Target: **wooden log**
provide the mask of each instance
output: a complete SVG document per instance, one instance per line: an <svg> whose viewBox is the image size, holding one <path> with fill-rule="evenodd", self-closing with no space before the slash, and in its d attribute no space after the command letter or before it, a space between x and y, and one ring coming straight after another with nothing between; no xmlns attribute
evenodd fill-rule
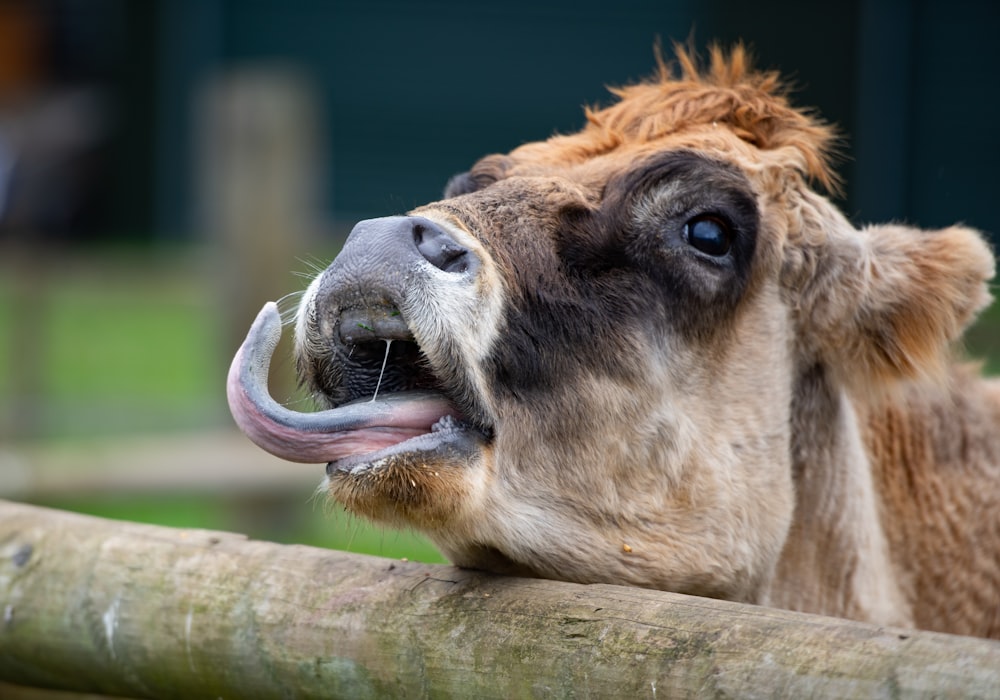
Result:
<svg viewBox="0 0 1000 700"><path fill-rule="evenodd" d="M0 501L0 680L27 685L140 697L172 698L371 697L739 697L743 698L1000 697L1000 642L898 629L642 589L499 577L460 569L254 541L229 533L181 530L106 520Z"/></svg>

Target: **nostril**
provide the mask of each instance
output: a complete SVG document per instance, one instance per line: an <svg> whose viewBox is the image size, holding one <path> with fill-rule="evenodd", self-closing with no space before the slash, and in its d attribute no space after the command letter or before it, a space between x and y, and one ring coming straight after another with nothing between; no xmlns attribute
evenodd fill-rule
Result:
<svg viewBox="0 0 1000 700"><path fill-rule="evenodd" d="M413 240L418 250L425 259L436 267L446 272L459 273L464 273L473 265L475 258L474 254L451 238L449 234L440 228L432 224L420 222L414 222L412 228Z"/></svg>

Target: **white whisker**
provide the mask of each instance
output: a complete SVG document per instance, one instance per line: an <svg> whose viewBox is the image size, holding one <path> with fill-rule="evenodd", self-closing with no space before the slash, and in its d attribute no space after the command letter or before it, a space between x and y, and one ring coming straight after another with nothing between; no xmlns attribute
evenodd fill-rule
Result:
<svg viewBox="0 0 1000 700"><path fill-rule="evenodd" d="M386 346L386 350L376 388L373 397L371 401L374 402L378 395L387 362L392 341L391 339L385 340Z"/></svg>
<svg viewBox="0 0 1000 700"><path fill-rule="evenodd" d="M308 395L304 396L300 395L291 395L283 404L285 407L294 407L306 405L313 406L317 403L315 397Z"/></svg>
<svg viewBox="0 0 1000 700"><path fill-rule="evenodd" d="M311 257L309 258L297 258L298 262L302 264L307 270L306 272L297 272L293 274L305 277L311 278L323 272L328 266L329 264L316 257Z"/></svg>
<svg viewBox="0 0 1000 700"><path fill-rule="evenodd" d="M286 326L294 324L297 315L300 302L304 294L304 290L300 290L285 295L276 301L281 317L282 325Z"/></svg>

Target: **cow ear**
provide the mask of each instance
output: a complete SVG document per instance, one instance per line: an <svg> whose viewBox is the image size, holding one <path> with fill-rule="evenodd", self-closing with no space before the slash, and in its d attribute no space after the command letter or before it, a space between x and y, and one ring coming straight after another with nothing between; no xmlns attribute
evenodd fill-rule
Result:
<svg viewBox="0 0 1000 700"><path fill-rule="evenodd" d="M847 383L861 389L871 388L873 381L920 377L943 378L954 342L991 299L986 283L994 274L994 256L979 232L961 225L930 231L899 225L870 226L857 231L845 223L840 230L825 234L821 244L791 257L799 264L790 265L786 255L786 272L797 267L795 290L785 289L799 322L801 350L830 366Z"/></svg>

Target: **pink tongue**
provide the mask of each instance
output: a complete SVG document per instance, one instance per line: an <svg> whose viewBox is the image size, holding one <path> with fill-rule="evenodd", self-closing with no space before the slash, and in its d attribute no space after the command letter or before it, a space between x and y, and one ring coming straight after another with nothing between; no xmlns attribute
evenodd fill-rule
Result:
<svg viewBox="0 0 1000 700"><path fill-rule="evenodd" d="M431 431L431 427L444 416L457 416L456 409L440 394L415 392L389 395L376 401L351 404L334 409L310 413L294 412L276 403L267 391L267 377L271 358L281 334L280 315L274 302L267 302L259 313L231 365L227 380L227 396L231 412L238 426L259 447L286 460L304 463L325 463L353 456L374 452Z"/></svg>

